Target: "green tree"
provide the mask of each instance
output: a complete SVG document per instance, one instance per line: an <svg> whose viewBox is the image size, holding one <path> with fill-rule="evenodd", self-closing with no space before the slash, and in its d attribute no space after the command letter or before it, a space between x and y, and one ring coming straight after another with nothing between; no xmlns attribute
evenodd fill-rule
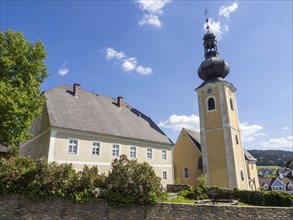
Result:
<svg viewBox="0 0 293 220"><path fill-rule="evenodd" d="M113 204L117 205L140 204L152 203L157 201L162 195L162 191L160 182L160 178L156 176L155 172L151 166L147 162L142 163L138 163L137 160L128 160L126 156L122 155L119 159L115 159L112 164L112 168L108 176L105 180L102 195L106 200Z"/></svg>
<svg viewBox="0 0 293 220"><path fill-rule="evenodd" d="M44 61L46 54L44 50L44 46L39 40L35 44L25 39L24 35L20 32L15 32L11 30L7 30L6 32L0 32L0 144L6 146L13 145L18 146L20 142L27 140L30 135L28 131L32 124L34 119L40 115L45 98L40 95L40 85L48 75Z"/></svg>

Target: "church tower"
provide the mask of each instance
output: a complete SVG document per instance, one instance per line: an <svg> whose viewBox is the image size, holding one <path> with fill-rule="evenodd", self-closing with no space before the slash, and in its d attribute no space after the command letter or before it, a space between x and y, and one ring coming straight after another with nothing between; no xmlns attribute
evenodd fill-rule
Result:
<svg viewBox="0 0 293 220"><path fill-rule="evenodd" d="M200 132L202 153L203 171L207 179L207 184L210 186L224 187L230 189L239 189L248 190L248 179L246 169L243 146L241 141L235 93L236 88L224 78L228 75L230 69L228 63L219 57L216 38L214 34L210 32L207 24L208 32L203 36L204 54L205 59L198 68L198 76L204 81L199 87L195 89L198 95L198 101L200 120Z"/></svg>

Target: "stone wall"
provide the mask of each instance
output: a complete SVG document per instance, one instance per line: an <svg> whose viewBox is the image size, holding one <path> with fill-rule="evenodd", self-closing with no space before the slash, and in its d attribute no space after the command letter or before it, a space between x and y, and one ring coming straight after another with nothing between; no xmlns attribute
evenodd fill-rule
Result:
<svg viewBox="0 0 293 220"><path fill-rule="evenodd" d="M0 220L21 219L33 219L55 220L80 219L134 219L138 220L143 219L162 219L167 220L180 219L290 219L293 215L293 208L261 207L249 207L227 206L201 205L179 204L163 203L154 205L140 206L134 206L123 208L115 208L108 205L103 201L94 203L82 204L75 204L66 200L57 199L40 202L32 201L20 196L2 196L0 199Z"/></svg>

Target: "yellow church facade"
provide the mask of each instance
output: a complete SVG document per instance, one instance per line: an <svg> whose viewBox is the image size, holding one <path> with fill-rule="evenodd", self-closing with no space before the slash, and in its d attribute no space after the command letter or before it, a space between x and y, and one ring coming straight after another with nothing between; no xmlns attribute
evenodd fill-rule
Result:
<svg viewBox="0 0 293 220"><path fill-rule="evenodd" d="M236 188L241 189L248 189L248 180L244 156L244 152L241 141L235 96L235 87L231 84L225 81L215 81L217 82L208 83L197 89L198 97L200 120L201 122L200 127L203 162L203 171L207 178L208 184L211 186L223 187L232 189Z"/></svg>

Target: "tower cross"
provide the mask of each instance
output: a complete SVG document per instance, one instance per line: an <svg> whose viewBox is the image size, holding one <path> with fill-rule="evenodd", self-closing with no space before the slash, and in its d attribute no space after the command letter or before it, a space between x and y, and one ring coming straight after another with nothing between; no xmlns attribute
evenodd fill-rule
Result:
<svg viewBox="0 0 293 220"><path fill-rule="evenodd" d="M205 9L204 14L206 17L207 20L207 16L209 12L207 9Z"/></svg>
<svg viewBox="0 0 293 220"><path fill-rule="evenodd" d="M206 9L205 8L204 14L206 17L206 26L208 33L209 31L208 19L208 15L209 11Z"/></svg>

